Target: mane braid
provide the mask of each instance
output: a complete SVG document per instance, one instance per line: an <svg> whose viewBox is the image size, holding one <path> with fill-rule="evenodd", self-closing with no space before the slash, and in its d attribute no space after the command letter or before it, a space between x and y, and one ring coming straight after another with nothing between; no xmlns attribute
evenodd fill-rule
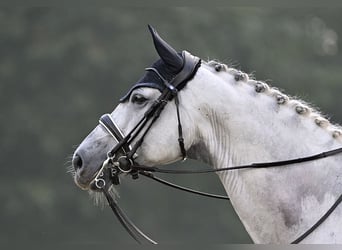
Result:
<svg viewBox="0 0 342 250"><path fill-rule="evenodd" d="M263 81L259 81L254 78L253 74L250 75L234 68L228 66L215 60L207 61L207 65L213 67L218 74L222 71L234 76L235 81L245 83L254 87L257 93L262 93L269 96L273 97L278 105L286 105L291 108L299 115L307 117L308 119L312 119L315 124L330 133L334 139L342 140L342 127L336 124L332 124L329 120L322 115L318 110L299 98L291 97L283 93L278 89L269 85Z"/></svg>

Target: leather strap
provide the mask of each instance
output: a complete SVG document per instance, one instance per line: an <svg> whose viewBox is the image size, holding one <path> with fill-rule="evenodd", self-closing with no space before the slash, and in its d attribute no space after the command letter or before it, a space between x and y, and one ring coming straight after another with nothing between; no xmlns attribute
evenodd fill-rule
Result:
<svg viewBox="0 0 342 250"><path fill-rule="evenodd" d="M105 114L100 117L99 122L107 131L117 142L120 142L122 139L123 141L124 136L122 132L112 118L110 114ZM126 153L130 151L130 146L127 144L126 144L122 146L124 153Z"/></svg>
<svg viewBox="0 0 342 250"><path fill-rule="evenodd" d="M150 172L155 172L173 174L199 174L219 172L236 170L243 169L264 168L279 167L301 163L308 162L321 159L342 153L342 148L338 148L328 151L327 151L306 157L299 158L281 161L270 162L260 163L254 163L246 165L214 169L209 168L205 169L197 170L184 170L166 169L157 167L153 167L139 166L138 165L134 166L135 169Z"/></svg>

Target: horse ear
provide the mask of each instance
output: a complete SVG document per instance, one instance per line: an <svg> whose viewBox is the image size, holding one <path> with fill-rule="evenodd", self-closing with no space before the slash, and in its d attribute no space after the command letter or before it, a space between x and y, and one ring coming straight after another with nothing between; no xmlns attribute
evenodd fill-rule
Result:
<svg viewBox="0 0 342 250"><path fill-rule="evenodd" d="M179 72L183 66L183 58L179 55L175 49L174 49L167 43L161 38L154 28L150 25L148 25L149 30L151 33L153 40L155 48L160 57L164 62L164 63L172 68L172 71Z"/></svg>

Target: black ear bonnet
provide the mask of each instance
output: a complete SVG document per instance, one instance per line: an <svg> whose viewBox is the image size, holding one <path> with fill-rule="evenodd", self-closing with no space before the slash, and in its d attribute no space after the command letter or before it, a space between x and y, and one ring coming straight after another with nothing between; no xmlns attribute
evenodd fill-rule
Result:
<svg viewBox="0 0 342 250"><path fill-rule="evenodd" d="M180 90L185 86L188 81L192 79L195 74L200 66L201 60L197 57L193 56L189 53L185 51L178 53L158 35L154 28L148 26L152 36L155 47L160 57L161 58L152 64L151 68L155 69L155 71L147 70L143 76L131 87L127 94L123 96L120 100L120 102L124 102L128 100L132 92L136 89L142 87L148 87L157 89L161 92L163 92L167 86L164 81L170 83L179 90ZM154 72L157 71L158 73ZM159 77L158 72L160 75Z"/></svg>

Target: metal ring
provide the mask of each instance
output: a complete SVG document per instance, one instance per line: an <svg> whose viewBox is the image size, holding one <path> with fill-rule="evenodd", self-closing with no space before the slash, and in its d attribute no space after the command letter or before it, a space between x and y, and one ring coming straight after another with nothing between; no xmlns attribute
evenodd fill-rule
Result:
<svg viewBox="0 0 342 250"><path fill-rule="evenodd" d="M133 161L125 156L120 156L117 161L119 163L119 160L122 158L124 158L129 161L130 165L130 169L129 170L125 170L120 167L120 165L121 164L117 164L118 169L122 172L125 173L130 173L132 171Z"/></svg>
<svg viewBox="0 0 342 250"><path fill-rule="evenodd" d="M95 182L95 186L99 189L103 189L105 187L106 183L104 179L100 178L101 179L96 179Z"/></svg>

